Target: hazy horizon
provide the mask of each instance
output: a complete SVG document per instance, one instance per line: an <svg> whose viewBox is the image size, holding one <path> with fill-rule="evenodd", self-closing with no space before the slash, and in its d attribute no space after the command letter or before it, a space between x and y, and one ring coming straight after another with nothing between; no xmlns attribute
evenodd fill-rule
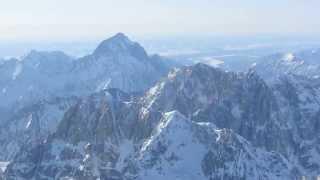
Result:
<svg viewBox="0 0 320 180"><path fill-rule="evenodd" d="M320 23L315 20L320 14L317 8L320 7L320 1L312 0L307 2L298 0L265 1L243 0L213 1L205 0L193 1L189 0L172 2L167 0L161 1L149 1L139 0L135 1L121 0L115 2L110 0L75 1L77 0L62 1L36 0L24 1L12 0L3 2L0 8L0 41L56 41L81 40L95 40L104 38L118 32L124 32L130 36L141 37L152 37L172 35L193 35L202 34L210 36L237 36L260 35L313 36L320 36Z"/></svg>

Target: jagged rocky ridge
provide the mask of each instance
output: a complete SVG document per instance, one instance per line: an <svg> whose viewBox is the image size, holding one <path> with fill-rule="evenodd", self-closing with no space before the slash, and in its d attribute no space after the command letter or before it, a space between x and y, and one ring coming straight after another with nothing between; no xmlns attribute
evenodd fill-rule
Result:
<svg viewBox="0 0 320 180"><path fill-rule="evenodd" d="M37 144L47 138L48 135L56 131L57 126L68 108L75 104L77 97L70 97L68 98L56 98L48 100L42 100L29 105L22 108L13 115L9 120L4 122L2 126L0 126L0 157L1 161L9 161L13 159L16 154L20 151L20 149L31 144Z"/></svg>
<svg viewBox="0 0 320 180"><path fill-rule="evenodd" d="M0 111L1 115L0 120L0 161L10 161L22 147L31 142L37 142L45 138L56 130L55 128L62 118L66 110L75 103L78 97L85 96L109 88L115 87L127 92L142 92L156 83L161 77L166 75L172 65L168 61L157 55L149 56L139 44L130 40L123 33L119 33L114 36L100 43L94 52L87 56L77 59L72 58L61 52L44 52L32 51L26 56L19 60L17 59L4 60L0 62Z"/></svg>
<svg viewBox="0 0 320 180"><path fill-rule="evenodd" d="M23 107L27 104L31 104L37 101L49 98L61 97L80 96L87 95L108 88L118 88L126 92L134 92L143 91L149 88L168 72L171 65L165 60L157 55L149 56L139 44L130 40L123 33L119 33L114 36L100 43L96 50L91 54L77 59L70 57L62 52L44 52L32 51L27 55L20 59L11 59L0 62L0 109L4 112Z"/></svg>
<svg viewBox="0 0 320 180"><path fill-rule="evenodd" d="M9 165L5 173L6 179L140 179L277 179L293 179L306 175L315 176L319 174L319 122L317 118L319 113L319 92L317 83L308 83L308 79L301 79L297 81L291 77L281 79L272 85L268 85L253 71L246 73L230 73L201 64L174 70L169 73L166 79L159 82L143 96L139 97L114 89L101 92L80 100L65 113L55 132L45 140L37 144L30 145L22 150Z"/></svg>
<svg viewBox="0 0 320 180"><path fill-rule="evenodd" d="M304 76L309 78L318 79L320 76L320 67L319 63L320 57L320 49L312 49L310 50L306 50L298 52L279 53L268 56L262 58L256 63L256 67L254 67L261 77L262 76L266 81L270 82L284 75L295 75Z"/></svg>

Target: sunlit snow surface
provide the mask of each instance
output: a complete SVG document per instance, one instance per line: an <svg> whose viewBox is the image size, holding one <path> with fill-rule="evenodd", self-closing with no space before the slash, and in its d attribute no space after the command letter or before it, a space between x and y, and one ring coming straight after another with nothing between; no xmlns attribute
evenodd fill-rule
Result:
<svg viewBox="0 0 320 180"><path fill-rule="evenodd" d="M0 162L0 171L4 172L5 171L7 166L9 163L10 162Z"/></svg>

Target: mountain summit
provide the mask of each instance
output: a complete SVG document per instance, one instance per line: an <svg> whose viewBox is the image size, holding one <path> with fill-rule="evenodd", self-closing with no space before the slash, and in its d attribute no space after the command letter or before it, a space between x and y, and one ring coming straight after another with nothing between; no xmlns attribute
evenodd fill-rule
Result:
<svg viewBox="0 0 320 180"><path fill-rule="evenodd" d="M139 43L131 41L127 36L122 33L118 33L112 37L101 42L93 53L75 60L62 52L46 52L32 51L20 61L16 60L8 61L0 65L0 90L4 91L0 95L0 107L4 107L16 103L32 102L34 99L45 98L53 94L59 97L89 94L107 88L118 88L126 92L141 91L149 88L162 76L167 73L168 67L161 57L149 56L144 49Z"/></svg>
<svg viewBox="0 0 320 180"><path fill-rule="evenodd" d="M148 56L144 49L137 43L130 40L123 33L119 33L114 36L102 42L92 54L76 59L68 56L61 52L46 52L32 51L20 60L14 59L0 63L0 111L1 115L0 120L0 161L10 161L25 143L37 141L41 126L41 137L45 137L52 132L61 119L64 112L73 102L74 97L86 96L96 92L111 88L117 88L125 92L142 92L151 87L162 77L165 76L172 65L159 56Z"/></svg>
<svg viewBox="0 0 320 180"><path fill-rule="evenodd" d="M147 54L143 47L139 45L139 43L131 41L125 34L121 33L118 33L112 37L101 42L95 50L93 54L97 57L99 58L99 57L107 55L108 56L112 54L118 54L116 55L123 54L127 54L132 56L138 59L147 59Z"/></svg>

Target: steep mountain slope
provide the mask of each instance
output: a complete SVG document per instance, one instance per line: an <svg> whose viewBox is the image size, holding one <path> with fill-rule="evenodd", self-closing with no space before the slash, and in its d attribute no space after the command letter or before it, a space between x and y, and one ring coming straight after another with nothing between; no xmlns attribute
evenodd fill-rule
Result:
<svg viewBox="0 0 320 180"><path fill-rule="evenodd" d="M281 155L254 148L251 144L238 135L227 129L218 129L214 124L208 123L194 122L186 118L177 111L169 112L162 115L155 129L148 138L139 140L130 138L130 133L126 135L122 133L129 127L134 127L135 121L135 115L130 113L129 118L120 118L119 115L124 116L122 110L134 105L130 103L132 99L120 92L107 92L96 95L82 101L67 113L74 114L78 112L75 116L66 116L58 130L47 142L30 148L15 159L14 163L10 164L6 173L7 179L21 178L32 179L61 179L65 178L86 179L139 179L144 180L151 179L213 179L217 178L242 179L291 179L290 172L292 168ZM80 123L71 123L78 119Z"/></svg>
<svg viewBox="0 0 320 180"><path fill-rule="evenodd" d="M33 51L20 60L12 59L0 63L0 97L2 100L0 103L0 108L3 108L15 106L15 108L24 106L26 104L35 102L42 99L57 97L64 97L88 95L94 92L97 92L106 88L118 88L128 92L143 91L150 87L169 70L170 64L158 56L148 56L144 49L138 43L130 41L123 33L119 33L114 36L102 42L92 54L78 59L74 59L61 52L41 52Z"/></svg>
<svg viewBox="0 0 320 180"><path fill-rule="evenodd" d="M320 78L320 66L319 62L320 58L320 50L318 49L316 50L307 50L299 52L293 53L280 53L268 56L260 60L257 64L255 68L262 77L267 80L271 80L283 75L293 74L298 75L305 76L311 78Z"/></svg>
<svg viewBox="0 0 320 180"><path fill-rule="evenodd" d="M140 153L139 160L143 169L139 174L142 179L235 179L287 179L291 177L290 172L291 167L281 155L274 153L270 153L263 150L254 148L250 143L229 129L218 129L214 124L210 123L192 122L176 111L165 113L163 118L157 126L156 130L150 138L142 147Z"/></svg>
<svg viewBox="0 0 320 180"><path fill-rule="evenodd" d="M0 67L0 72L1 76L0 81L0 87L1 91L0 96L2 100L0 104L1 108L11 107L15 104L15 108L20 107L27 103L31 103L51 96L59 97L59 95L63 95L62 91L63 91L69 78L66 74L70 69L73 60L69 57L61 52L41 52L33 51L23 58L23 60L13 59L6 61Z"/></svg>
<svg viewBox="0 0 320 180"><path fill-rule="evenodd" d="M77 96L83 96L109 88L116 87L128 92L140 92L152 86L159 79L166 74L172 65L159 56L148 56L144 49L138 43L130 41L124 34L120 33L101 43L92 54L78 59L74 59L61 52L44 52L32 51L26 56L21 59L12 59L0 62L0 111L1 115L0 120L0 161L7 161L12 159L20 149L28 143L42 140L55 131L55 128L62 118L64 113L74 102Z"/></svg>
<svg viewBox="0 0 320 180"><path fill-rule="evenodd" d="M280 123L276 116L277 108L276 101L270 88L254 72L250 72L246 74L236 73L227 73L219 69L215 69L203 64L198 64L194 66L174 71L170 73L167 80L159 83L147 93L142 110L142 114L143 118L151 120L145 120L151 128L153 124L152 118L159 112L163 112L177 110L186 116L196 121L210 121L222 128L229 128L233 129L249 140L253 141L254 145L265 144L267 149L279 148L280 142L274 141L272 136L277 136L277 129L281 128L274 125ZM271 135L266 131L274 131Z"/></svg>
<svg viewBox="0 0 320 180"><path fill-rule="evenodd" d="M320 170L319 158L320 153L319 144L319 126L320 118L319 120L320 106L320 81L317 79L309 78L301 76L287 76L281 78L273 84L273 88L276 95L282 116L285 121L286 129L283 130L291 131L290 132L293 143L293 145L286 155L293 162L299 164L298 168L300 171L310 175L318 175Z"/></svg>
<svg viewBox="0 0 320 180"><path fill-rule="evenodd" d="M319 94L317 83L309 83L304 78L297 82L290 79L280 79L273 85L268 86L255 72L251 71L247 73L228 73L203 64L198 64L193 66L172 70L167 77L145 93L143 97L139 98L115 89L107 90L80 100L66 112L56 131L47 140L40 143L31 145L21 151L9 165L5 173L6 179L57 179L61 178L88 179L229 179L293 179L306 175L315 176L320 173L318 120L319 108L318 100Z"/></svg>
<svg viewBox="0 0 320 180"><path fill-rule="evenodd" d="M320 94L319 87L319 81L298 76L290 76L282 78L272 84L268 85L253 71L243 74L227 73L217 69L214 70L206 65L199 64L192 67L174 71L170 73L167 80L159 83L146 94L141 111L145 131L149 134L148 129L154 127L157 122L157 116L162 112L177 110L194 121L208 121L215 124L220 128L230 128L250 142L255 146L266 150L280 153L296 166L297 170L300 174L318 175L320 170L317 161L319 158L319 152L317 143L319 138L318 128L319 122L318 117L320 108L319 99Z"/></svg>
<svg viewBox="0 0 320 180"><path fill-rule="evenodd" d="M129 151L133 147L125 138L128 134L124 133L130 130L134 121L129 118L135 116L129 110L136 105L131 103L132 97L118 90L109 90L87 97L80 101L66 113L56 132L45 142L37 145L31 146L23 151L16 159L19 163L9 165L6 177L12 179L19 177L29 179L33 178L38 179L44 178L45 179L60 179L69 177L73 177L77 179L96 179L100 175L102 180L104 176L116 178L123 176L115 169L115 165L120 158L120 150L121 152L122 162L129 153L122 154L122 151ZM25 163L30 164L25 168Z"/></svg>
<svg viewBox="0 0 320 180"><path fill-rule="evenodd" d="M28 146L31 144L38 144L45 140L51 133L55 132L58 125L64 114L68 109L70 107L75 104L77 98L73 97L69 98L56 98L48 100L44 100L25 107L14 113L12 117L2 124L4 125L0 127L0 157L1 161L8 161L12 160L17 153L26 146Z"/></svg>
<svg viewBox="0 0 320 180"><path fill-rule="evenodd" d="M290 148L287 148L286 156L292 161L290 162L297 164L297 169L305 174L313 175L314 176L318 175L320 166L319 161L320 154L319 139L319 123L320 103L319 99L320 95L319 62L320 54L320 50L307 50L301 52L295 53L279 54L267 57L265 60L258 64L253 69L257 71L258 74L262 76L273 90L278 104L281 115L281 119L285 119L283 129L290 132L290 137L292 144Z"/></svg>
<svg viewBox="0 0 320 180"><path fill-rule="evenodd" d="M106 88L118 88L126 92L135 92L145 90L153 85L158 80L168 72L169 66L164 60L155 56L148 56L144 49L137 43L131 41L123 34L119 33L113 37L102 42L91 55L79 59L73 68L72 72L74 73L77 78L77 83L74 83L76 87L85 85L89 90L91 92L102 90Z"/></svg>

